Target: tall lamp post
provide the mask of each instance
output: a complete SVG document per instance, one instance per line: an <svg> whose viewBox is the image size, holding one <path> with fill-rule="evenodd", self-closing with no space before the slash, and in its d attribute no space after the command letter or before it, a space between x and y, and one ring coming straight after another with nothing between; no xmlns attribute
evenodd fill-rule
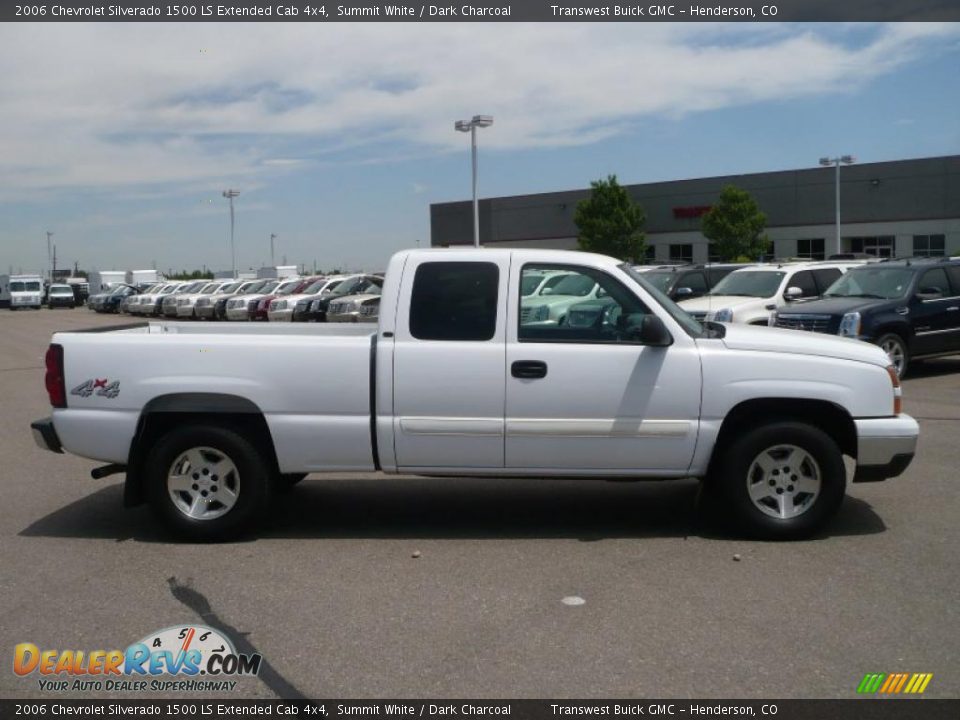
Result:
<svg viewBox="0 0 960 720"><path fill-rule="evenodd" d="M842 253L840 218L840 170L841 164L854 164L856 157L849 155L845 155L837 157L820 157L819 164L826 167L835 166L835 233L836 253Z"/></svg>
<svg viewBox="0 0 960 720"><path fill-rule="evenodd" d="M51 239L54 233L47 230L46 234L47 236L48 264L49 281L52 285L53 279L53 263L51 251Z"/></svg>
<svg viewBox="0 0 960 720"><path fill-rule="evenodd" d="M270 238L270 250L271 266L275 267L274 250L274 242L277 234L271 233Z"/></svg>
<svg viewBox="0 0 960 720"><path fill-rule="evenodd" d="M477 152L476 129L488 127L493 124L493 117L488 115L475 115L470 121L455 121L455 128L458 132L471 132L472 170L473 227L474 247L480 247L479 234L479 222L477 188Z"/></svg>
<svg viewBox="0 0 960 720"><path fill-rule="evenodd" d="M230 233L231 249L232 271L233 280L237 278L235 250L234 235L234 210L233 199L241 193L237 190L229 189L222 192L222 196L229 200L230 216Z"/></svg>

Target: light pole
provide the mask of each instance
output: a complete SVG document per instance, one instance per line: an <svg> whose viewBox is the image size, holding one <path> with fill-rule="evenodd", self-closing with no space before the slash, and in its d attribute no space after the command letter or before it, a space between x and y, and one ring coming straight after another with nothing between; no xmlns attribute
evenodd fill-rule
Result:
<svg viewBox="0 0 960 720"><path fill-rule="evenodd" d="M47 238L48 262L49 280L51 284L53 281L53 264L51 250L51 238L54 233L49 231L46 232Z"/></svg>
<svg viewBox="0 0 960 720"><path fill-rule="evenodd" d="M274 250L274 242L277 235L271 232L270 239L270 248L271 266L275 267Z"/></svg>
<svg viewBox="0 0 960 720"><path fill-rule="evenodd" d="M229 189L222 192L222 196L229 200L230 214L230 235L231 247L232 273L233 279L237 279L235 251L234 236L234 210L233 199L241 193L237 190Z"/></svg>
<svg viewBox="0 0 960 720"><path fill-rule="evenodd" d="M856 159L850 155L845 155L832 158L828 157L821 157L819 160L819 165L827 167L835 165L835 232L836 254L842 253L840 218L840 170L841 164L853 164Z"/></svg>
<svg viewBox="0 0 960 720"><path fill-rule="evenodd" d="M474 247L480 247L479 234L479 222L477 188L477 152L476 129L488 127L493 124L493 117L488 115L475 115L470 121L455 121L455 128L458 132L471 132L472 170L473 225Z"/></svg>

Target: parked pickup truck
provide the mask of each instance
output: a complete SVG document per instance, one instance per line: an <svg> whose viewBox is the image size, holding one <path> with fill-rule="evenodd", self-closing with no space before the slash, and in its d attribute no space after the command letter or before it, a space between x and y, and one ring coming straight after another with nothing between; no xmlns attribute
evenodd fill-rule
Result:
<svg viewBox="0 0 960 720"><path fill-rule="evenodd" d="M818 530L838 511L846 486L845 454L855 461L854 482L881 480L901 474L914 456L919 425L901 410L901 383L882 349L856 340L771 328L695 321L627 265L605 256L563 251L454 249L404 251L391 258L376 333L361 324L286 324L240 325L152 323L110 331L56 333L46 356L46 384L53 416L31 425L40 446L111 463L93 471L94 477L126 471L125 504L150 503L163 521L181 536L198 540L223 539L251 529L266 510L271 493L316 471L380 471L440 476L574 477L613 480L703 478L705 498L750 535L774 539L802 538ZM617 308L589 327L523 321L520 290L526 276L559 269L596 284Z"/></svg>

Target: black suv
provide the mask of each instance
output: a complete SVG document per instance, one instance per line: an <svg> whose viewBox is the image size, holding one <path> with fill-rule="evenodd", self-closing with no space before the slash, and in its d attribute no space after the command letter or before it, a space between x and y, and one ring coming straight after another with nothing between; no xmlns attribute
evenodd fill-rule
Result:
<svg viewBox="0 0 960 720"><path fill-rule="evenodd" d="M852 269L831 285L821 299L781 310L776 314L773 324L777 327L821 332L856 338L877 344L886 352L900 375L904 375L911 360L960 353L960 258L908 258L874 263Z"/></svg>
<svg viewBox="0 0 960 720"><path fill-rule="evenodd" d="M732 272L745 266L745 264L729 264L687 265L660 267L646 271L642 265L635 268L641 273L642 277L675 301L686 300L699 297L708 293L718 281Z"/></svg>

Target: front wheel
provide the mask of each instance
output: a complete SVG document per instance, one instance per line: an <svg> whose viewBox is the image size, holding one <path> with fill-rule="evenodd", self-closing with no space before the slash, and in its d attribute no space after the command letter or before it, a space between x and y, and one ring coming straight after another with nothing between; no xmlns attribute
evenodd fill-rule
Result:
<svg viewBox="0 0 960 720"><path fill-rule="evenodd" d="M269 504L271 492L271 470L261 452L246 437L232 429L218 426L194 425L173 430L158 441L147 457L145 483L150 504L167 527L183 538L195 541L217 541L230 539L251 530L262 516Z"/></svg>
<svg viewBox="0 0 960 720"><path fill-rule="evenodd" d="M905 342L901 336L895 333L888 333L877 339L877 345L887 354L899 377L903 378L906 373L909 363L909 357L907 348Z"/></svg>
<svg viewBox="0 0 960 720"><path fill-rule="evenodd" d="M708 479L714 491L711 495L720 502L723 514L749 535L766 540L794 540L808 537L824 526L837 512L845 494L846 472L841 451L831 437L818 428L800 422L782 421L753 428L739 437L723 452L713 477Z"/></svg>

